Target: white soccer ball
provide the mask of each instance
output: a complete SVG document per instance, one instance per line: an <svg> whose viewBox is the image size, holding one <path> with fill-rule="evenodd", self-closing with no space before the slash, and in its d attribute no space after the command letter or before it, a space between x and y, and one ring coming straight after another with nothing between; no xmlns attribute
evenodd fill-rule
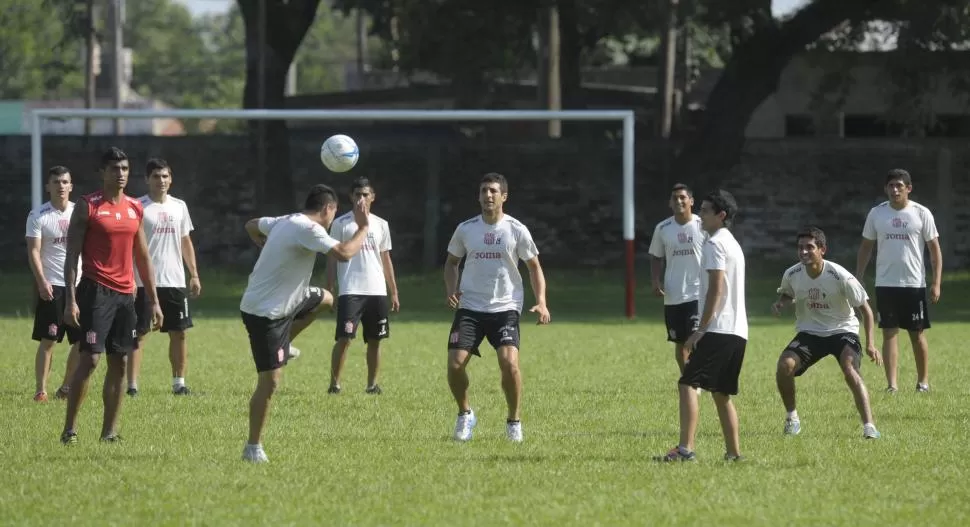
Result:
<svg viewBox="0 0 970 527"><path fill-rule="evenodd" d="M320 152L321 160L325 167L334 172L340 173L349 171L355 166L359 158L359 150L355 141L347 135L338 134L330 137L322 144Z"/></svg>

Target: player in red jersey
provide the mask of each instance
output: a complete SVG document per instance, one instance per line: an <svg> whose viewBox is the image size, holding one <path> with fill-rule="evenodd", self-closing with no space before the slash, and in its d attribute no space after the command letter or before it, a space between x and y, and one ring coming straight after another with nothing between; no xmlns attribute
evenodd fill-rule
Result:
<svg viewBox="0 0 970 527"><path fill-rule="evenodd" d="M67 403L66 421L60 440L66 445L78 442L75 427L78 411L87 391L89 379L103 353L107 354L108 365L103 388L104 413L101 441L117 442L116 427L124 392L127 354L134 348L136 337L135 286L133 266L133 257L151 304L153 328L161 326L163 316L158 304L153 271L142 226L143 209L139 201L126 195L124 191L129 175L128 155L116 147L110 147L101 157L102 190L85 196L77 202L68 233L68 244L65 268L66 297L64 318L66 323L80 329L80 359L72 381ZM82 275L79 284L75 276L79 255L82 263Z"/></svg>

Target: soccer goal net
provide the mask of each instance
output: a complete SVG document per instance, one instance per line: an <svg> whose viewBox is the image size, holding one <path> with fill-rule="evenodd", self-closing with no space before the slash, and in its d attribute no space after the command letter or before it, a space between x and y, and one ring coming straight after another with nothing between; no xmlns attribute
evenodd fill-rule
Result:
<svg viewBox="0 0 970 527"><path fill-rule="evenodd" d="M99 152L109 146L121 147L132 159L129 194L145 192L144 163L150 156L168 159L174 174L173 194L186 200L192 208L200 257L217 264L236 260L241 242L238 223L257 212L260 200L282 187L293 190L293 207L309 185L320 182L330 184L345 197L354 178L367 176L374 184L378 200L374 211L392 224L395 265L439 266L454 226L478 213L477 183L486 172L504 173L511 182L505 212L522 221L533 233L545 268L568 268L580 271L614 272L624 280L624 313L631 319L635 313L635 268L634 113L630 110L504 111L398 110L138 110L47 108L32 111L31 202L35 208L46 199L43 188L46 167L64 164L75 174L75 196L95 190L99 182L93 175ZM358 142L361 158L354 170L339 174L328 172L320 163L319 147L329 134L348 134ZM276 163L272 142L253 143L245 124L286 121L286 163ZM86 118L104 125L109 119L121 122L126 135L75 136ZM231 131L168 135L168 129L190 122ZM561 121L568 134L551 140L546 132L552 121Z"/></svg>

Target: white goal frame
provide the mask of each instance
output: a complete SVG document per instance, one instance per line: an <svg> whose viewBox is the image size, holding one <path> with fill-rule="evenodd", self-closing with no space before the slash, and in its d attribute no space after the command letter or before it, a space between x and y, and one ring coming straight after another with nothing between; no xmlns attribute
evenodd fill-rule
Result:
<svg viewBox="0 0 970 527"><path fill-rule="evenodd" d="M632 319L635 315L635 198L634 194L635 116L633 110L562 110L558 111L540 110L276 110L262 109L250 110L216 109L135 110L46 108L33 110L30 115L31 131L31 203L34 208L41 206L43 185L42 124L43 119L69 118L86 119L140 119L163 118L188 119L291 120L395 121L622 121L622 197L623 207L622 230L625 247L625 315Z"/></svg>

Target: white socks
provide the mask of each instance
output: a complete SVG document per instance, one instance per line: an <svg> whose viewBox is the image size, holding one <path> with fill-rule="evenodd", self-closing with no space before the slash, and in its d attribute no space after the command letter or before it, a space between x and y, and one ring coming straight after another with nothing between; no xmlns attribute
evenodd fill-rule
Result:
<svg viewBox="0 0 970 527"><path fill-rule="evenodd" d="M184 377L173 377L173 388L177 388L185 385L185 382Z"/></svg>
<svg viewBox="0 0 970 527"><path fill-rule="evenodd" d="M795 411L788 412L787 415L787 419L791 420L792 421L799 421L799 417L796 409Z"/></svg>

